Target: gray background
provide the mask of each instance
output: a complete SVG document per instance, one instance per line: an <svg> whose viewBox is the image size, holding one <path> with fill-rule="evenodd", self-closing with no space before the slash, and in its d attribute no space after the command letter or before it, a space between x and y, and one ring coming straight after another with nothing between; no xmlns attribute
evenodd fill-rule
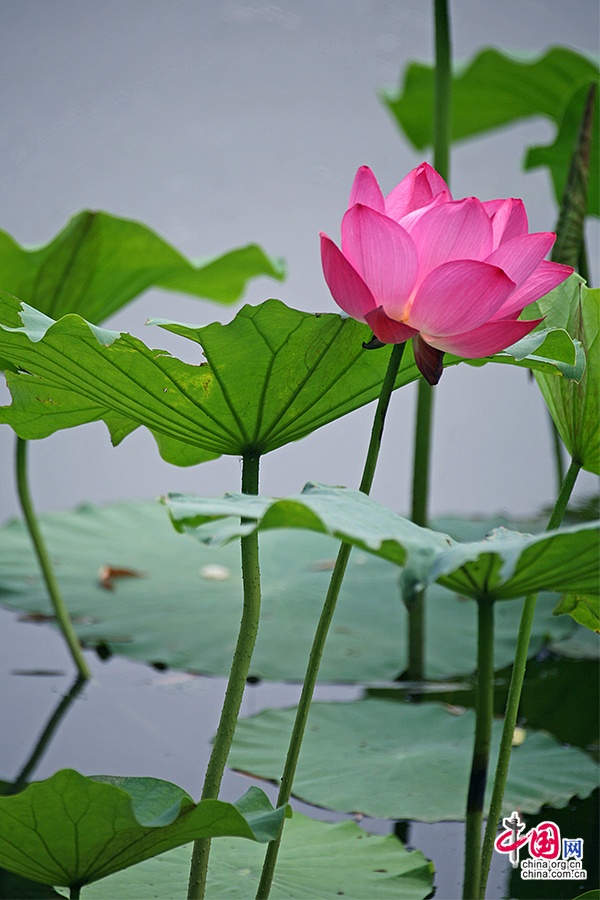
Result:
<svg viewBox="0 0 600 900"><path fill-rule="evenodd" d="M411 150L376 95L380 88L396 85L409 59L432 59L432 4L418 0L374 2L363 0L300 0L279 3L155 0L4 0L0 4L0 81L3 98L1 209L0 226L26 244L46 243L76 211L90 206L144 221L190 256L213 255L254 240L288 261L289 277L283 285L264 279L252 283L244 299L253 304L275 295L293 307L315 311L336 309L322 277L318 246L320 228L336 238L355 169L364 162L372 167L387 192L422 158ZM463 366L446 372L436 393L435 447L433 459L432 511L488 512L506 509L524 515L553 500L555 489L545 410L537 389L522 371L490 365L480 371ZM100 501L154 496L172 489L212 495L239 488L239 461L227 458L189 470L163 464L150 436L140 429L114 450L101 423L53 436L31 447L32 486L39 509L68 508L85 499ZM598 10L596 0L507 0L503 3L456 0L452 8L455 58L467 59L484 46L537 53L559 43L598 53ZM457 147L453 154L451 184L455 196L522 196L527 204L532 230L552 230L557 216L546 171L520 172L525 143L547 143L555 129L541 118ZM295 493L308 480L357 486L372 414L368 408L264 458L261 490L275 494ZM143 324L151 314L196 323L230 319L236 309L153 290L108 322L109 327L127 330L190 361L198 361L196 346ZM408 509L415 390L411 387L395 395L373 496L402 512ZM0 452L4 474L0 488L0 520L18 511L11 474L13 433L0 430ZM598 283L597 225L590 228L594 282ZM584 475L578 492L592 491L596 480Z"/></svg>

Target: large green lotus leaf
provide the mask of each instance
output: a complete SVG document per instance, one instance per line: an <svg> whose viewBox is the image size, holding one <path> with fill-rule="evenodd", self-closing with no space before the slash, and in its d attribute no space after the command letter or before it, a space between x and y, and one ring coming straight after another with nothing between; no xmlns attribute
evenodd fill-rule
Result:
<svg viewBox="0 0 600 900"><path fill-rule="evenodd" d="M559 127L555 141L550 145L529 147L524 162L525 170L547 165L552 177L556 198L560 204L563 198L570 164L572 158L575 140L581 126L591 82L595 82L596 86L591 133L590 163L588 173L587 198L583 198L582 211L596 215L600 214L598 199L600 192L600 158L599 154L600 132L600 94L598 82L598 70L595 77L587 81L572 94L558 122Z"/></svg>
<svg viewBox="0 0 600 900"><path fill-rule="evenodd" d="M165 500L175 526L202 541L221 543L252 532L258 527L262 530L285 528L307 529L327 534L351 543L358 548L372 552L400 566L409 566L415 578L426 579L434 560L453 543L448 536L419 526L378 504L362 492L308 483L300 494L281 500L230 493L221 498L208 499L172 493Z"/></svg>
<svg viewBox="0 0 600 900"><path fill-rule="evenodd" d="M307 802L345 812L357 812L376 817L430 821L464 819L476 716L471 709L457 716L436 703L406 704L368 699L349 703L314 703L310 712L294 785L294 795ZM544 805L564 807L574 795L585 797L598 785L598 766L581 750L564 746L547 733L528 731L522 745L513 749L503 807L506 814L517 807L524 813L535 813ZM280 779L296 709L269 710L239 722L228 762L231 767L271 780ZM494 720L490 771L494 771L502 725ZM489 803L492 785L488 784L485 803Z"/></svg>
<svg viewBox="0 0 600 900"><path fill-rule="evenodd" d="M382 837L369 834L350 821L332 825L295 814L286 824L270 897L276 900L304 897L314 900L329 900L341 896L353 900L387 900L391 897L401 897L405 900L424 900L432 891L433 868L420 851L408 852L395 836ZM84 896L90 900L146 900L150 897L159 897L163 900L178 900L186 895L191 848L181 847L113 876L86 889ZM256 896L265 850L250 843L223 838L212 844L207 886L208 900L250 900Z"/></svg>
<svg viewBox="0 0 600 900"><path fill-rule="evenodd" d="M452 139L456 140L478 134L528 116L543 115L558 122L575 89L598 78L598 66L574 50L556 46L537 59L518 59L493 48L484 49L469 63L457 67L453 79L453 108ZM411 142L418 150L433 145L433 127L431 113L434 89L434 69L432 65L413 62L406 68L402 90L385 92L384 98Z"/></svg>
<svg viewBox="0 0 600 900"><path fill-rule="evenodd" d="M136 338L93 326L78 316L68 315L57 322L9 295L0 293L0 356L20 372L7 372L7 381L14 398L13 406L0 408L0 421L9 423L23 439L42 438L58 429L104 418L116 444L140 424L151 429L163 457L170 462L186 466L223 454L265 453L300 438L378 397L391 348L365 352L361 343L371 335L366 326L336 314L316 315L292 310L274 299L255 307L245 306L227 326L217 323L201 328L162 323L166 327L201 344L207 363L197 366L184 363L162 350L152 350ZM576 346L564 332L558 342L544 331L532 338L530 357L512 356L512 347L496 358L543 370L570 372L576 362ZM420 377L409 345L396 384L396 388ZM561 354L553 365L544 355L549 339ZM456 358L448 358L448 365L461 361Z"/></svg>
<svg viewBox="0 0 600 900"><path fill-rule="evenodd" d="M23 438L43 437L57 428L117 414L118 424L109 419L115 442L132 427L144 424L158 436L163 457L184 465L224 453L238 456L250 448L264 453L309 433L314 429L374 399L378 395L390 352L368 353L362 349L362 340L369 335L363 325L336 315L317 316L292 310L277 300L254 307L245 307L228 326L216 324L199 329L208 363L198 366L188 365L161 351L152 351L135 338L94 328L77 316L68 316L55 323L28 307L21 317L16 301L4 295L2 320L6 327L0 331L0 354L29 375L9 375L9 385L16 395L15 406L5 409L2 416ZM183 444L189 456L181 458Z"/></svg>
<svg viewBox="0 0 600 900"><path fill-rule="evenodd" d="M331 534L353 545L400 565L406 565L402 580L410 589L437 581L467 597L490 597L496 600L518 598L535 591L546 590L594 595L598 593L598 551L599 523L586 523L534 536L498 528L483 540L464 544L455 543L446 535L418 527L357 491L309 484L300 495L279 501L231 493L220 499L206 499L172 494L167 500L175 524L193 534L201 541L224 541L260 528L306 528Z"/></svg>
<svg viewBox="0 0 600 900"><path fill-rule="evenodd" d="M97 324L148 288L155 287L181 292L226 303L236 302L243 292L248 279L263 275L281 280L285 274L281 261L270 259L258 245L249 245L210 259L190 261L161 237L143 224L99 211L87 210L75 215L55 238L43 247L23 248L6 232L0 232L0 287L55 319L74 312Z"/></svg>
<svg viewBox="0 0 600 900"><path fill-rule="evenodd" d="M287 808L274 809L263 792L253 787L236 805L212 799L196 803L180 788L170 783L150 778L87 777L66 768L44 781L31 783L22 793L0 798L0 865L15 873L42 883L67 886L84 885L170 849L201 837L237 836L263 842L275 839L280 831Z"/></svg>
<svg viewBox="0 0 600 900"><path fill-rule="evenodd" d="M444 366L448 367L463 362L475 365L482 365L492 361L497 363L515 365L552 375L560 374L569 379L581 380L585 363L582 359L578 342L572 339L564 326L554 328L539 328L496 355L479 360L466 360L451 354L444 354ZM201 344L205 353L213 348L219 353L227 340L218 326L200 327L171 322L165 319L153 318L150 322ZM419 377L412 350L412 342L408 341L400 371L395 384L396 388L407 384ZM371 334L365 327L361 327L356 338L352 332L349 336L353 343L370 338ZM234 395L236 385L233 381L227 385ZM247 340L247 335L240 331L239 338ZM328 314L317 314L317 318L324 318ZM340 353L341 347L336 344L336 351ZM268 305L268 316L273 315ZM212 346L207 348L208 340ZM276 301L267 301L270 305Z"/></svg>
<svg viewBox="0 0 600 900"><path fill-rule="evenodd" d="M453 79L452 121L451 132L452 140L465 139L527 117L544 116L561 126L557 143L549 148L536 148L526 161L526 167L545 163L550 165L559 203L565 185L571 154L581 119L584 97L580 89L598 79L598 65L569 48L554 47L538 59L515 59L495 49L485 49L468 64L456 69ZM410 141L418 150L433 145L432 116L434 85L434 68L430 65L412 62L406 69L402 87L397 91L383 92L383 99ZM590 171L599 172L598 116L596 116ZM589 191L589 213L599 215L598 189Z"/></svg>
<svg viewBox="0 0 600 900"><path fill-rule="evenodd" d="M99 646L132 659L215 675L227 676L239 624L242 599L239 547L233 543L219 548L205 545L174 532L164 508L156 503L131 503L104 507L85 507L71 513L54 513L41 517L42 529L79 638L88 646ZM333 538L313 532L281 529L262 533L260 547L263 600L259 634L251 668L252 676L281 681L301 681L339 546ZM400 598L398 566L372 555L354 551L351 556L320 670L321 681L339 682L392 680L406 668L406 613ZM435 584L428 590L426 666L427 677L442 678L474 671L476 664L477 605ZM30 614L51 616L51 609L23 523L15 521L0 530L0 603ZM577 630L570 617L552 617L557 595L547 595L538 599L530 650L535 655L548 639L560 643ZM498 668L511 663L522 605L515 603L498 605L495 656ZM130 570L142 577L117 577L100 580L102 567ZM489 526L478 522L479 534Z"/></svg>
<svg viewBox="0 0 600 900"><path fill-rule="evenodd" d="M542 590L583 594L596 597L600 589L598 581L598 547L600 523L592 522L531 536L501 529L492 532L484 541L453 546L435 559L429 577L466 596L489 597L499 600L511 599Z"/></svg>
<svg viewBox="0 0 600 900"><path fill-rule="evenodd" d="M589 290L582 281L570 279L553 292L555 303L550 295L535 304L541 313L551 315L577 339L581 342L587 357L586 371L579 383L550 377L538 371L535 376L559 433L572 458L580 462L585 469L596 474L600 473L600 289Z"/></svg>
<svg viewBox="0 0 600 900"><path fill-rule="evenodd" d="M568 614L577 622L592 631L600 633L600 599L597 597L586 597L573 594L565 594L554 609L554 615Z"/></svg>

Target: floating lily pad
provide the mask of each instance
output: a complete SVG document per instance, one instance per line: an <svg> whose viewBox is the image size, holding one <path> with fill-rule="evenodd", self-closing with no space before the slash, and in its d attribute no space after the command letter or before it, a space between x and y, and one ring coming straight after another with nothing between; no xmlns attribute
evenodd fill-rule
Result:
<svg viewBox="0 0 600 900"><path fill-rule="evenodd" d="M519 722L524 728L548 731L560 741L593 753L597 748L600 726L598 702L599 660L563 658L545 653L528 663L519 709ZM430 682L419 686L419 695L422 700L447 704L456 710L464 708L474 709L476 705L476 677L463 677L447 682ZM386 686L381 684L367 687L364 696L399 703L415 697L415 684L410 682L397 682ZM512 671L512 665L494 673L494 714L501 717L504 713ZM585 711L585 715L574 714L574 710Z"/></svg>
<svg viewBox="0 0 600 900"><path fill-rule="evenodd" d="M296 813L286 824L271 893L273 900L307 897L316 900L330 900L342 896L351 900L387 900L391 897L401 897L405 900L422 900L430 894L433 886L433 868L420 851L408 852L395 836L382 837L369 834L350 821L332 825L316 821ZM167 900L178 900L186 895L191 848L182 847L110 877L87 888L83 900L145 900L152 896ZM206 896L212 900L250 900L256 896L265 850L246 842L222 838L212 844Z"/></svg>
<svg viewBox="0 0 600 900"><path fill-rule="evenodd" d="M55 513L42 517L42 527L76 631L83 643L139 660L214 675L227 675L237 633L242 602L239 547L233 543L221 548L205 546L173 530L165 508L157 503L129 503L100 508L88 506L71 513ZM307 658L339 545L332 537L306 531L278 530L261 534L260 544L263 602L259 635L250 674L270 680L298 681L304 678ZM406 613L400 598L398 567L367 553L353 551L323 658L321 681L349 682L393 679L406 668ZM476 605L435 584L428 591L426 669L428 677L444 678L476 669ZM11 608L51 617L51 609L23 523L15 521L0 529L0 604ZM569 617L552 617L557 595L548 595L538 600L530 650L535 655L548 639L559 641L575 634L576 626ZM498 669L512 662L521 609L520 602L498 605L495 658ZM106 567L134 571L141 577L115 578L112 591L101 585Z"/></svg>
<svg viewBox="0 0 600 900"><path fill-rule="evenodd" d="M208 799L197 804L180 788L170 783L150 778L86 777L66 768L44 781L31 783L22 793L0 798L0 865L17 874L45 884L69 886L84 885L170 849L201 837L237 836L264 843L279 836L286 809L274 810L265 794L257 788L251 788L236 805Z"/></svg>
<svg viewBox="0 0 600 900"><path fill-rule="evenodd" d="M350 703L316 703L312 705L294 784L294 795L307 802L344 812L357 812L376 817L430 821L464 819L475 726L475 713L470 710L456 716L437 704L403 704L370 699ZM514 809L533 814L545 804L564 807L574 795L585 797L598 785L598 767L588 755L578 749L566 747L544 732L527 731L525 742L513 749L503 807L507 815ZM239 721L228 765L268 780L280 779L296 709L267 710L254 717ZM490 771L494 771L502 725L494 720ZM492 786L489 782L485 800L488 804Z"/></svg>

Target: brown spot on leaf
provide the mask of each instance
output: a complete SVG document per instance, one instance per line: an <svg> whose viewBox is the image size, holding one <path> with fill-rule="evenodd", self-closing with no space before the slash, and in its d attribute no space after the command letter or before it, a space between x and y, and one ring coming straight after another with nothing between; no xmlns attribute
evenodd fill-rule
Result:
<svg viewBox="0 0 600 900"><path fill-rule="evenodd" d="M99 569L98 576L98 583L103 588L111 591L115 589L115 580L121 578L138 578L145 577L143 573L132 569L104 565Z"/></svg>

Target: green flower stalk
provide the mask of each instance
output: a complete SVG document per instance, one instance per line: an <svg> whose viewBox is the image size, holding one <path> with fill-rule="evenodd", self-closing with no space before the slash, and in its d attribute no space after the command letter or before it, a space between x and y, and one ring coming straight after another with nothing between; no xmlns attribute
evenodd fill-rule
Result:
<svg viewBox="0 0 600 900"><path fill-rule="evenodd" d="M280 786L277 805L281 806L289 801L309 712L327 636L345 573L351 549L350 544L341 544L313 642ZM388 406L403 356L405 344L397 344L393 347L377 405L365 464L359 490L368 495L373 482ZM257 896L261 900L269 896L282 837L269 844L267 849Z"/></svg>
<svg viewBox="0 0 600 900"><path fill-rule="evenodd" d="M436 171L448 182L450 167L452 67L452 55L449 12L447 0L434 0L435 42L434 99L434 157L433 164ZM411 520L417 524L427 528L430 479L431 439L433 424L433 388L423 377L418 384L416 420L413 462L413 478ZM425 591L419 592L408 607L408 645L406 678L412 681L423 681L425 672Z"/></svg>

